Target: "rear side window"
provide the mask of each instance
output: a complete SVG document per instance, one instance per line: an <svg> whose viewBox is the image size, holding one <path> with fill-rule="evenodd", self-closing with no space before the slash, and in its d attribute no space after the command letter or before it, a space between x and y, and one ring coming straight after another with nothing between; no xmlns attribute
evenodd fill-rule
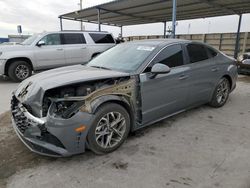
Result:
<svg viewBox="0 0 250 188"><path fill-rule="evenodd" d="M79 33L64 33L66 34L62 34L63 42L63 44L85 44L86 42L83 34Z"/></svg>
<svg viewBox="0 0 250 188"><path fill-rule="evenodd" d="M183 65L183 53L181 45L177 44L179 45L174 45L167 47L160 52L154 60L154 64L157 63L165 64L166 65L170 67L175 67Z"/></svg>
<svg viewBox="0 0 250 188"><path fill-rule="evenodd" d="M111 34L95 33L89 33L89 34L95 43L99 44L104 43L115 43L115 42Z"/></svg>
<svg viewBox="0 0 250 188"><path fill-rule="evenodd" d="M208 56L206 48L203 45L199 44L189 44L187 45L187 49L190 59L190 63L193 63L201 61L208 59Z"/></svg>

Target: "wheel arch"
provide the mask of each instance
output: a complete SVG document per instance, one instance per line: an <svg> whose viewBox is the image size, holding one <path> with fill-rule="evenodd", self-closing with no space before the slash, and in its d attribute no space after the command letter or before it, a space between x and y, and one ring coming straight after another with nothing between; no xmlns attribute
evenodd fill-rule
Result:
<svg viewBox="0 0 250 188"><path fill-rule="evenodd" d="M92 54L91 59L92 59L101 54L101 52L96 52Z"/></svg>
<svg viewBox="0 0 250 188"><path fill-rule="evenodd" d="M97 111L100 107L109 103L114 103L120 105L125 108L125 109L128 113L130 118L130 132L133 128L134 126L134 119L135 119L134 115L133 110L130 104L126 98L122 96L111 95L108 95L101 97L97 99L97 100L93 102L92 109L92 113L96 113Z"/></svg>
<svg viewBox="0 0 250 188"><path fill-rule="evenodd" d="M12 63L16 61L24 61L28 63L30 64L28 65L30 65L32 70L33 70L33 66L32 62L29 58L25 57L14 57L16 58L12 58L8 59L5 65L5 67L4 74L8 76L8 71L9 67L11 64Z"/></svg>
<svg viewBox="0 0 250 188"><path fill-rule="evenodd" d="M222 76L222 78L226 78L229 82L230 86L230 91L232 88L232 86L233 82L231 77L229 76L231 75L225 74L226 75Z"/></svg>

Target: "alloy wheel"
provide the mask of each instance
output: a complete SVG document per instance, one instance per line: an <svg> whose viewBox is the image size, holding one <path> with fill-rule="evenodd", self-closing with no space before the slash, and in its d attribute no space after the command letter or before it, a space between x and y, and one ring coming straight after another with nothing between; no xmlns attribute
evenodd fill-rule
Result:
<svg viewBox="0 0 250 188"><path fill-rule="evenodd" d="M219 85L217 89L216 97L217 101L219 104L223 104L227 99L229 92L229 84L227 80L225 78Z"/></svg>
<svg viewBox="0 0 250 188"><path fill-rule="evenodd" d="M22 80L28 77L29 75L29 68L25 65L18 65L15 70L15 75L16 75L18 79Z"/></svg>
<svg viewBox="0 0 250 188"><path fill-rule="evenodd" d="M96 127L95 132L95 136L97 144L101 147L106 149L114 147L120 143L126 131L126 121L124 117L121 113L117 112L110 112L106 114L105 114L99 121Z"/></svg>

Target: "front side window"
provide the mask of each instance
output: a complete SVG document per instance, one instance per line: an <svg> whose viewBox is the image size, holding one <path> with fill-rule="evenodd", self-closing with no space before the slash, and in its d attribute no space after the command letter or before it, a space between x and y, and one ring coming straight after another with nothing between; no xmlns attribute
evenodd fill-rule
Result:
<svg viewBox="0 0 250 188"><path fill-rule="evenodd" d="M83 34L79 33L64 33L66 34L62 34L63 42L63 44L85 44L86 42L84 37Z"/></svg>
<svg viewBox="0 0 250 188"><path fill-rule="evenodd" d="M183 65L183 51L181 45L177 44L179 45L174 45L167 47L160 52L153 61L153 64L159 63L164 64L170 67L175 67Z"/></svg>
<svg viewBox="0 0 250 188"><path fill-rule="evenodd" d="M188 54L190 58L190 63L194 63L208 59L208 56L206 48L203 45L199 44L188 44L187 47Z"/></svg>
<svg viewBox="0 0 250 188"><path fill-rule="evenodd" d="M61 45L61 43L60 34L49 34L47 35L40 40L40 41L44 41L45 43L45 45Z"/></svg>
<svg viewBox="0 0 250 188"><path fill-rule="evenodd" d="M89 33L89 34L95 43L99 44L102 43L115 43L115 42L111 34L95 33Z"/></svg>

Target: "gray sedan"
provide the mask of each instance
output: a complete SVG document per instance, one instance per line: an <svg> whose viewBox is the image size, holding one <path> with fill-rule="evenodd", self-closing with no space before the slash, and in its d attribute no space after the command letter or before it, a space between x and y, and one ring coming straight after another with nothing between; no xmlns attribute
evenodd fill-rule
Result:
<svg viewBox="0 0 250 188"><path fill-rule="evenodd" d="M99 155L114 151L124 142L130 132L134 131L176 114L197 106L208 103L213 107L222 107L226 102L230 93L236 86L237 72L236 61L208 45L201 43L182 40L168 39L166 40L151 40L131 42L118 45L93 59L86 66L80 65L56 69L38 74L22 82L14 93L11 103L13 126L18 136L29 149L37 153L50 156L68 156L84 152L88 148Z"/></svg>

